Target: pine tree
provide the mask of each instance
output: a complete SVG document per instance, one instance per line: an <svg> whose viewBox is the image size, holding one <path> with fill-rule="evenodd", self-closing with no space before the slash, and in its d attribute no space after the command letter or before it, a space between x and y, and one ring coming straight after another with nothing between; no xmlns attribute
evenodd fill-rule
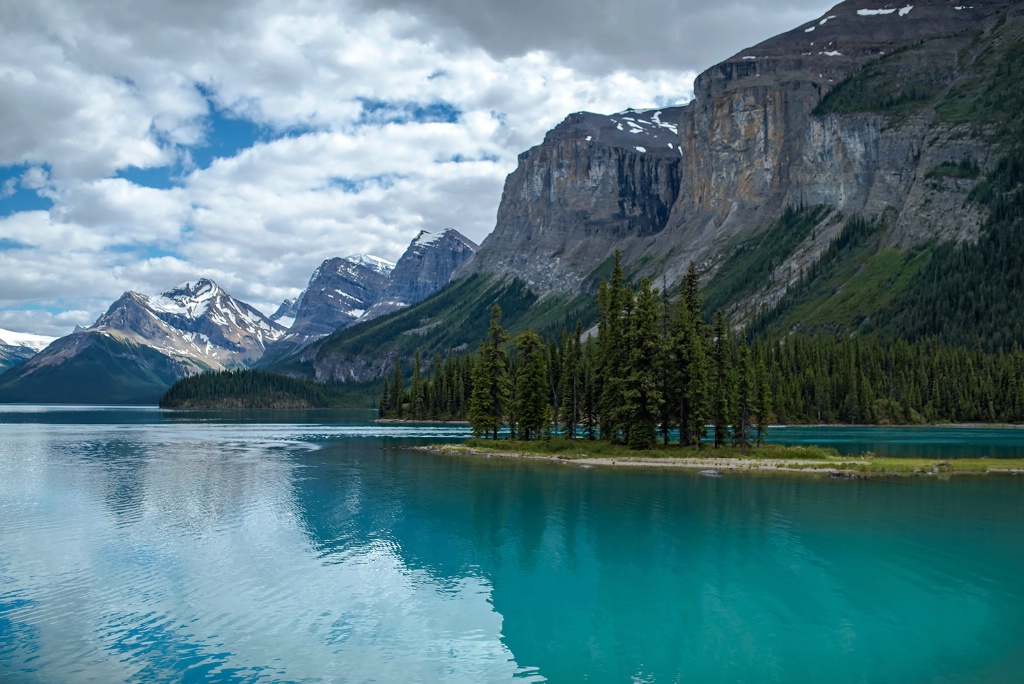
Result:
<svg viewBox="0 0 1024 684"><path fill-rule="evenodd" d="M410 390L410 415L415 420L422 420L425 416L425 395L424 386L421 374L421 357L418 349L415 355L413 373Z"/></svg>
<svg viewBox="0 0 1024 684"><path fill-rule="evenodd" d="M661 410L662 398L660 389L661 371L660 366L660 340L659 331L662 319L661 302L657 290L652 290L648 279L639 284L627 323L625 342L627 355L624 376L622 402L623 427L629 447L636 449L648 449L654 445L656 438L656 422Z"/></svg>
<svg viewBox="0 0 1024 684"><path fill-rule="evenodd" d="M539 336L530 330L519 335L514 342L519 361L515 377L515 413L518 438L527 441L537 438L549 426L548 377L545 345Z"/></svg>
<svg viewBox="0 0 1024 684"><path fill-rule="evenodd" d="M560 409L562 423L566 435L571 438L575 438L577 428L580 423L581 357L581 346L582 326L578 320L573 336L564 340L562 346L562 386L561 395L562 401Z"/></svg>
<svg viewBox="0 0 1024 684"><path fill-rule="evenodd" d="M772 401L767 370L764 358L759 355L755 372L756 378L756 384L754 408L754 419L756 423L756 445L760 447L764 444L764 438L767 433L767 428L772 408Z"/></svg>
<svg viewBox="0 0 1024 684"><path fill-rule="evenodd" d="M496 303L491 310L491 318L487 337L478 349L477 360L473 369L469 416L474 435L478 437L490 433L495 441L503 419L510 392L510 388L508 356L502 346L507 338L505 331L500 327L501 309Z"/></svg>
<svg viewBox="0 0 1024 684"><path fill-rule="evenodd" d="M600 285L598 296L599 324L597 371L601 387L599 405L600 435L602 439L614 442L620 441L620 434L623 428L623 411L624 373L626 362L625 331L628 318L628 310L632 305L632 294L625 283L620 261L620 252L616 249L612 275L609 283Z"/></svg>
<svg viewBox="0 0 1024 684"><path fill-rule="evenodd" d="M738 347L736 370L736 398L733 427L733 443L739 445L743 453L745 453L751 441L751 432L755 401L755 386L749 346L743 340Z"/></svg>
<svg viewBox="0 0 1024 684"><path fill-rule="evenodd" d="M715 320L713 336L712 361L714 370L713 397L712 405L714 433L714 446L717 448L725 444L729 425L730 394L732 389L728 333L722 312L718 310Z"/></svg>

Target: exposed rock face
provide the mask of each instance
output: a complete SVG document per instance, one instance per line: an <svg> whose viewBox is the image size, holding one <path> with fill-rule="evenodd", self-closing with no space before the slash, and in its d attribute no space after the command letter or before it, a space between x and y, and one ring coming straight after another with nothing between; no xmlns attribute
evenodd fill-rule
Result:
<svg viewBox="0 0 1024 684"><path fill-rule="evenodd" d="M389 281L390 274L395 265L378 257L360 254L344 258L337 257L325 260L313 273L306 288L300 295L294 305L294 319L285 335L272 346L266 358L267 362L275 361L339 329L350 325L360 318L382 296Z"/></svg>
<svg viewBox="0 0 1024 684"><path fill-rule="evenodd" d="M639 112L630 110L610 117L588 113L573 114L547 134L543 143L519 156L519 167L507 178L494 232L482 243L477 257L456 273L491 272L518 276L541 291L572 290L624 240L648 237L662 231L679 191L681 163L677 125L681 107Z"/></svg>
<svg viewBox="0 0 1024 684"><path fill-rule="evenodd" d="M381 297L388 282L390 272L394 264L377 259L371 262L362 255L352 257L328 259L313 273L306 288L299 299L294 322L287 338L303 338L307 340L329 334L338 328L351 324L361 316Z"/></svg>
<svg viewBox="0 0 1024 684"><path fill-rule="evenodd" d="M362 319L370 319L415 304L433 294L449 282L455 270L475 254L478 246L453 228L437 233L423 231L413 240L390 274L390 278L382 296L364 315Z"/></svg>
<svg viewBox="0 0 1024 684"><path fill-rule="evenodd" d="M1013 3L1002 0L968 7L938 0L902 5L880 2L842 2L818 20L761 43L702 73L695 82L695 97L682 116L680 134L685 148L683 186L664 239L690 246L685 256L712 265L727 254L723 247L746 232L763 228L787 205L828 204L847 214L858 213L873 217L892 211L892 221L918 225L916 237L893 238L905 248L934 237L962 237L920 220L914 205L907 206L912 188L936 160L959 159L963 149L945 149L932 126L934 112L894 122L877 113L811 116L819 101L841 81L880 57L924 40L954 35L983 23L985 18ZM950 86L956 74L956 52L967 42L966 38L940 43L912 59L929 61L936 91ZM958 223L969 233L977 230L978 220L968 209L965 216L938 216L939 222Z"/></svg>
<svg viewBox="0 0 1024 684"><path fill-rule="evenodd" d="M961 5L941 0L901 4L859 0L841 3L820 18L750 48L702 73L695 82L695 99L683 108L661 111L655 128L654 112L628 112L610 117L575 113L548 134L542 144L521 155L518 168L507 179L495 230L482 244L477 257L458 273L490 272L520 276L540 292L577 291L590 272L618 248L639 274L678 280L692 258L706 274L713 272L738 242L768 227L786 206L827 204L847 215L882 216L890 227L887 243L905 250L930 240L969 240L975 238L981 218L963 201L972 184L951 182L938 189L924 177L936 165L969 157L985 168L995 143L937 123L934 110L926 108L898 117L874 112L812 115L824 96L863 66L908 47L898 60L918 81L902 83L897 72L892 88L912 98L911 90L941 95L961 73L972 45L966 29L991 29L1001 11L1014 4L1009 0ZM779 268L792 273L814 261L842 225L835 211L797 258ZM678 124L678 135L667 135L656 143L643 142L648 130L661 132L666 124Z"/></svg>

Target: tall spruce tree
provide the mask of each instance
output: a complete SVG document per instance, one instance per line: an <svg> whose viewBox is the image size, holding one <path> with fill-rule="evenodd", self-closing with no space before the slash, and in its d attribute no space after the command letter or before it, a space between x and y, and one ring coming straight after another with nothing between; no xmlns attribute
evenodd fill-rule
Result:
<svg viewBox="0 0 1024 684"><path fill-rule="evenodd" d="M625 333L628 320L628 311L632 306L632 293L624 281L620 251L616 250L612 275L606 286L602 281L598 295L599 332L598 341L598 377L601 384L599 407L600 435L603 440L618 442L624 426L623 413L624 374L627 357L625 342Z"/></svg>
<svg viewBox="0 0 1024 684"><path fill-rule="evenodd" d="M625 433L627 445L635 449L650 449L656 441L656 427L662 404L660 363L661 357L660 329L662 322L661 301L657 290L652 290L650 281L646 278L638 286L627 323L624 339L626 350L626 363L623 371L624 381L622 385L622 427Z"/></svg>
<svg viewBox="0 0 1024 684"><path fill-rule="evenodd" d="M581 322L577 321L575 333L564 339L561 349L562 360L561 419L565 434L571 438L575 438L577 428L580 424L581 364L581 346L582 326Z"/></svg>
<svg viewBox="0 0 1024 684"><path fill-rule="evenodd" d="M420 420L424 419L426 410L426 402L425 389L422 377L421 368L421 356L418 349L415 354L414 366L410 389L410 416L415 420Z"/></svg>
<svg viewBox="0 0 1024 684"><path fill-rule="evenodd" d="M505 413L510 391L508 355L502 346L508 337L500 325L501 309L496 303L492 308L488 334L478 351L472 377L472 392L470 400L469 419L475 436L486 436L489 432L495 441Z"/></svg>
<svg viewBox="0 0 1024 684"><path fill-rule="evenodd" d="M551 410L548 399L549 395L549 384L545 345L540 336L531 331L526 331L516 338L515 345L518 362L515 377L515 407L516 427L518 438L527 441L538 438L550 425Z"/></svg>
<svg viewBox="0 0 1024 684"><path fill-rule="evenodd" d="M728 336L728 331L722 311L717 311L715 319L712 344L712 360L714 373L712 406L714 434L714 446L718 448L726 443L730 421L730 402L732 390L731 376L730 347Z"/></svg>
<svg viewBox="0 0 1024 684"><path fill-rule="evenodd" d="M753 416L755 409L755 387L749 346L744 341L740 342L737 352L736 375L736 400L733 418L733 443L739 445L744 454L752 441L751 434Z"/></svg>

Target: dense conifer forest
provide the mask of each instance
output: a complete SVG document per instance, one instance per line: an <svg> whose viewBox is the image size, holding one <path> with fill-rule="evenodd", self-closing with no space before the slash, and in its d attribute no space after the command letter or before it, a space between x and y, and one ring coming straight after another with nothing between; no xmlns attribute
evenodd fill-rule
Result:
<svg viewBox="0 0 1024 684"><path fill-rule="evenodd" d="M500 307L493 307L488 332L474 355L463 351L436 358L426 373L418 356L408 388L399 366L386 382L379 410L385 418L469 420L477 436L496 438L501 427L508 426L514 439L534 439L557 433L583 438L599 438L641 449L661 443L719 446L729 443L743 447L760 444L770 423L913 424L931 422L1024 422L1024 351L1018 346L996 351L974 346L951 346L936 337L892 341L879 336L790 335L778 342L731 331L720 312L706 323L698 276L692 263L677 301L671 302L647 280L629 286L616 259L611 277L600 285L596 300L599 312L598 335L583 343L581 326L546 341L529 331L511 339L502 328ZM855 223L854 233L870 232L870 226Z"/></svg>
<svg viewBox="0 0 1024 684"><path fill-rule="evenodd" d="M365 400L352 388L336 383L323 383L312 380L295 378L276 373L258 370L236 370L196 375L181 379L174 383L161 398L159 404L161 408L344 408L365 407Z"/></svg>

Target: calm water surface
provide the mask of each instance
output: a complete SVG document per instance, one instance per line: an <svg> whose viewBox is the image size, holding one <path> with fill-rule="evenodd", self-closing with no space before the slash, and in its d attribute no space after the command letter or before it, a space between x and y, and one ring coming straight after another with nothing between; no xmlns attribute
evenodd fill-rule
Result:
<svg viewBox="0 0 1024 684"><path fill-rule="evenodd" d="M401 448L410 444L463 438L465 429L446 426L375 426L365 413L172 413L149 409L0 407L0 682L220 681L225 682L501 682L516 679L559 682L1022 682L1024 672L1024 477L850 482L811 478L699 477L683 473L621 471L428 455ZM1024 455L1024 431L996 429L964 436L967 451L988 440L1001 446L998 455ZM945 433L917 429L917 444L962 456ZM905 432L887 440L880 432L862 433L861 442L892 446ZM773 439L801 442L810 432L775 429ZM842 430L818 434L848 445L854 437Z"/></svg>

